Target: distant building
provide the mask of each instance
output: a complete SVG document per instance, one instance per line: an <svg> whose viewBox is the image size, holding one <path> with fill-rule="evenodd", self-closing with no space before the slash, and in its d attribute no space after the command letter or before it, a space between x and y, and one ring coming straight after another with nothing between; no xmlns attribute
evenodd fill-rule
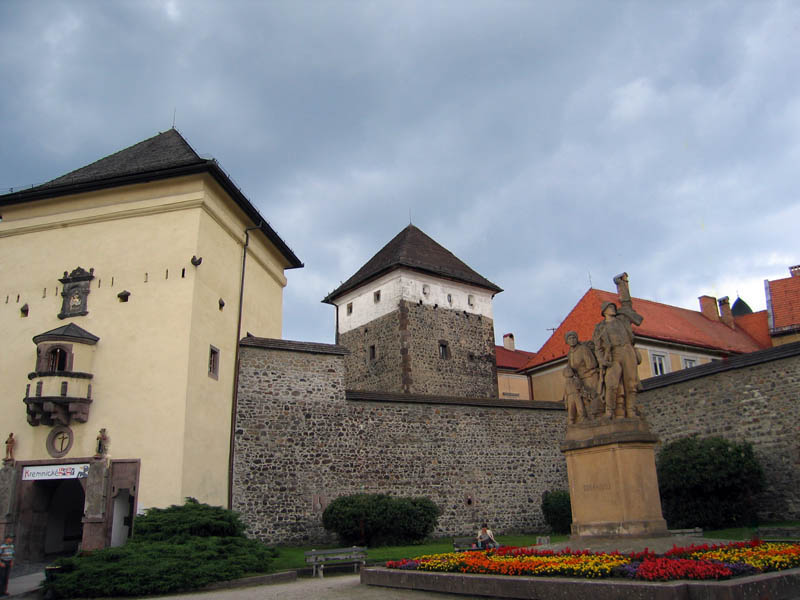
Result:
<svg viewBox="0 0 800 600"><path fill-rule="evenodd" d="M336 306L336 342L351 351L345 359L347 389L412 394L433 394L466 397L497 397L497 391L492 300L502 289L476 272L414 225L409 225L390 241L352 276L322 301Z"/></svg>
<svg viewBox="0 0 800 600"><path fill-rule="evenodd" d="M635 342L640 358L639 377L645 379L736 355L752 352L771 346L765 325L766 311L734 317L727 297L716 299L709 296L699 297L701 311L696 311L633 297L633 309L645 318L639 327L634 326ZM563 395L563 380L562 370L565 365L568 348L564 337L567 331L576 331L581 341L591 341L595 324L601 320L601 305L607 301L618 302L617 294L590 288L538 352L518 371L530 377L534 400L560 402Z"/></svg>
<svg viewBox="0 0 800 600"><path fill-rule="evenodd" d="M227 504L235 373L239 337L249 330L270 337L281 337L284 271L303 264L214 160L201 159L174 128L40 186L0 196L0 315L4 340L0 353L0 375L3 434L15 433L14 459L0 468L0 533L15 532L20 558L121 544L130 535L131 517L140 508L181 503L187 495L212 504Z"/></svg>
<svg viewBox="0 0 800 600"><path fill-rule="evenodd" d="M535 357L534 353L516 349L514 334L508 333L503 336L503 346L495 345L498 383L498 393L500 398L526 400L531 400L530 379L525 375L517 372Z"/></svg>
<svg viewBox="0 0 800 600"><path fill-rule="evenodd" d="M774 280L765 280L765 290L767 302L768 324L770 336L774 345L780 345L800 340L800 264L789 268L790 274L789 278Z"/></svg>

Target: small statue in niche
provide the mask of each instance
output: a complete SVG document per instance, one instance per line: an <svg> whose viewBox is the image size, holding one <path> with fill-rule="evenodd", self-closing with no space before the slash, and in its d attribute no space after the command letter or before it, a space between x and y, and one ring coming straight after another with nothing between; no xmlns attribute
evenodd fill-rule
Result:
<svg viewBox="0 0 800 600"><path fill-rule="evenodd" d="M14 436L13 432L11 432L5 442L5 456L4 463L13 463L15 459L14 458L14 448L16 444L16 440Z"/></svg>
<svg viewBox="0 0 800 600"><path fill-rule="evenodd" d="M104 458L108 453L110 443L110 439L105 428L101 428L96 439L96 449L95 458Z"/></svg>
<svg viewBox="0 0 800 600"><path fill-rule="evenodd" d="M628 285L628 273L622 273L614 278L621 304L619 308L612 302L604 302L601 309L603 320L596 325L593 336L593 340L604 386L604 413L607 418L621 417L636 418L640 416L636 401L637 392L641 386L637 368L642 359L634 347L634 337L632 326L641 324L644 318L633 310Z"/></svg>

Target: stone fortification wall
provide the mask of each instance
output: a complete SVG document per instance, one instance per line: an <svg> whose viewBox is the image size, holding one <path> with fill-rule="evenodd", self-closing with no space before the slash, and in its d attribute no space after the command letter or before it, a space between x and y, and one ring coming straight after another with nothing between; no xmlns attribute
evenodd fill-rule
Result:
<svg viewBox="0 0 800 600"><path fill-rule="evenodd" d="M441 535L472 534L484 519L497 531L531 531L545 528L540 508L541 496L546 489L566 489L566 465L557 445L564 435L564 412L560 407L512 408L522 403L495 399L420 398L414 395L368 393L344 394L344 360L341 347L320 345L316 352L287 347L275 348L272 340L248 339L242 346L235 447L233 508L242 514L250 535L269 542L320 542L332 539L321 526L322 508L338 496L360 492L429 497L443 509L437 533Z"/></svg>
<svg viewBox="0 0 800 600"><path fill-rule="evenodd" d="M340 335L339 343L350 350L350 355L346 357L347 389L465 397L497 397L497 383L493 320L482 315L400 300L397 310ZM446 358L441 357L440 344L447 344ZM374 345L374 358L369 349Z"/></svg>
<svg viewBox="0 0 800 600"><path fill-rule="evenodd" d="M767 487L759 499L759 515L762 520L800 519L800 409L800 343L795 343L677 372L644 381L646 392L639 395L652 429L664 443L683 437L698 435L702 437L721 436L731 440L751 442L765 471Z"/></svg>
<svg viewBox="0 0 800 600"><path fill-rule="evenodd" d="M403 360L405 356L402 352L398 311L393 311L357 328L349 330L339 336L339 343L350 351L344 358L347 389L403 392ZM370 346L375 346L375 358L370 358Z"/></svg>
<svg viewBox="0 0 800 600"><path fill-rule="evenodd" d="M403 313L407 311L407 329L409 336L409 353L411 360L412 393L418 394L498 398L493 320L483 316L460 311L411 303L401 303L401 332L403 328ZM440 358L439 344L447 343L449 356L445 359Z"/></svg>

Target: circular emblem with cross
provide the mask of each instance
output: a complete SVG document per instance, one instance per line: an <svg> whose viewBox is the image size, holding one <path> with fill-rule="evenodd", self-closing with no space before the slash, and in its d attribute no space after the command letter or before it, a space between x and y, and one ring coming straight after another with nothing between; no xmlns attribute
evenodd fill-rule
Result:
<svg viewBox="0 0 800 600"><path fill-rule="evenodd" d="M55 458L60 458L66 455L73 445L74 437L72 430L68 427L64 426L58 426L53 428L48 436L46 443L46 448L49 454Z"/></svg>

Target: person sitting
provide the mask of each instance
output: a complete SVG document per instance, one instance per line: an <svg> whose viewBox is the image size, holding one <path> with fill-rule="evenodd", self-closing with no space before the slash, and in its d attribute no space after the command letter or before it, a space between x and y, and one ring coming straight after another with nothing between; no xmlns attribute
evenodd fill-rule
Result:
<svg viewBox="0 0 800 600"><path fill-rule="evenodd" d="M498 548L499 544L495 539L491 530L488 529L488 525L484 523L478 532L477 537L477 545L479 549Z"/></svg>

